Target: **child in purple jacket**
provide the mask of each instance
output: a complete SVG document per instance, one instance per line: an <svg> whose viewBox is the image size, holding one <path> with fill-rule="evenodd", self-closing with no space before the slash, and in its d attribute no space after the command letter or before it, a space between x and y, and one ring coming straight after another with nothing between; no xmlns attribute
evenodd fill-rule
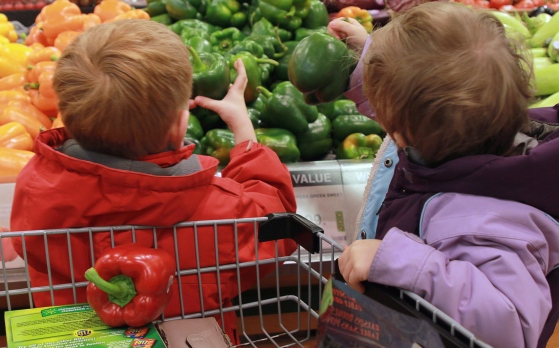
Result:
<svg viewBox="0 0 559 348"><path fill-rule="evenodd" d="M365 46L360 64L363 68L363 76L353 76L349 94L369 115L374 109L376 118L390 136L374 164L358 226L361 239L351 244L339 258L340 270L350 286L360 289L364 280L395 286L418 293L488 343L497 347L529 347L544 346L547 339L556 321L557 288L552 287L556 281L559 262L559 225L551 216L559 216L555 197L546 196L546 184L551 186L557 163L559 134L552 125L530 121L526 111L531 95L529 79L519 47L507 38L503 26L490 14L477 12L456 4L434 2L413 8L367 38L353 22L334 21L330 25L330 32L357 48ZM557 121L556 110L546 110L548 120ZM534 168L545 169L537 174L542 180L535 178Z"/></svg>

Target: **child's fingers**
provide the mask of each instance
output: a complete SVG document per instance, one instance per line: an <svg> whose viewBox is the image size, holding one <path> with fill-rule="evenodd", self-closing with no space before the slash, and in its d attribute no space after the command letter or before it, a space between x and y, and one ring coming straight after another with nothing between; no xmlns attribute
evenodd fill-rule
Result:
<svg viewBox="0 0 559 348"><path fill-rule="evenodd" d="M240 58L235 61L234 66L237 71L237 76L234 82L234 87L239 89L243 91L245 90L248 80L246 73L246 71L243 63L241 59Z"/></svg>
<svg viewBox="0 0 559 348"><path fill-rule="evenodd" d="M202 96L197 96L194 101L195 105L214 111L216 111L215 109L217 108L218 104L219 101L217 101L213 99Z"/></svg>
<svg viewBox="0 0 559 348"><path fill-rule="evenodd" d="M197 105L195 101L196 100L190 99L189 98L188 104L188 108L189 110L194 109Z"/></svg>

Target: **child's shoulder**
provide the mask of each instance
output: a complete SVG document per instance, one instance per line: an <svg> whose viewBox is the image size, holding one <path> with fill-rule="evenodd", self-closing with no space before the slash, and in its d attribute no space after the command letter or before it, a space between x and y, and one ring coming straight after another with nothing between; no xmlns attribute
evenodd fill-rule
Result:
<svg viewBox="0 0 559 348"><path fill-rule="evenodd" d="M425 232L429 230L430 238L445 238L455 236L483 236L489 238L515 238L526 240L540 239L543 233L554 233L559 234L559 224L546 213L531 206L519 202L475 195L452 193L443 193L435 196L426 203L423 209L420 228Z"/></svg>

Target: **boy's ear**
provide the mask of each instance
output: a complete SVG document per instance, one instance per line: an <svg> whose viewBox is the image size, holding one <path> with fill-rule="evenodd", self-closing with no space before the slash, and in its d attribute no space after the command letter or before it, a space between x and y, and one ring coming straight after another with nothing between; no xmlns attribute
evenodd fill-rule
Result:
<svg viewBox="0 0 559 348"><path fill-rule="evenodd" d="M179 116L177 120L171 127L169 131L169 143L175 148L173 149L178 149L182 148L183 140L184 137L188 128L189 112L188 110L182 110L179 112Z"/></svg>

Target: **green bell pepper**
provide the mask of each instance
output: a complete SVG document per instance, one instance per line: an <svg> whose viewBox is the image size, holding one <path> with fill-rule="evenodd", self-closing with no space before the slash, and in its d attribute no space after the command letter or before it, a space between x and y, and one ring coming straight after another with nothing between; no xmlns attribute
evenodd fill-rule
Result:
<svg viewBox="0 0 559 348"><path fill-rule="evenodd" d="M293 52L295 48L299 43L299 41L288 41L283 43L287 49L285 55L278 59L278 66L274 70L274 79L281 81L285 81L289 80L288 73L288 67L289 61Z"/></svg>
<svg viewBox="0 0 559 348"><path fill-rule="evenodd" d="M302 25L302 21L308 14L310 10L310 0L259 0L258 9L262 17L268 19L273 24L288 30L293 31Z"/></svg>
<svg viewBox="0 0 559 348"><path fill-rule="evenodd" d="M229 27L219 31L213 32L210 36L210 42L215 52L217 52L223 55L237 44L242 41L245 37L240 30L234 27Z"/></svg>
<svg viewBox="0 0 559 348"><path fill-rule="evenodd" d="M309 129L301 133L296 136L297 141L297 145L300 151L300 155L301 159L310 161L311 160L318 160L322 158L332 150L333 142L331 135L332 125L330 120L323 114L319 113L316 121L309 124Z"/></svg>
<svg viewBox="0 0 559 348"><path fill-rule="evenodd" d="M318 110L325 115L332 121L339 116L344 115L361 115L357 108L357 107L354 101L347 99L339 99L329 103L325 103L317 105Z"/></svg>
<svg viewBox="0 0 559 348"><path fill-rule="evenodd" d="M353 70L357 60L354 52L346 47L342 41L329 34L321 33L315 33L300 41L292 54L288 67L289 80L304 94L306 102L312 105L334 101L345 92L348 84L350 75Z"/></svg>
<svg viewBox="0 0 559 348"><path fill-rule="evenodd" d="M293 38L293 32L290 31L282 28L276 27L278 39L282 42L291 41Z"/></svg>
<svg viewBox="0 0 559 348"><path fill-rule="evenodd" d="M164 13L156 16L153 16L149 19L155 22L160 23L166 25L170 25L173 21L169 14L168 13Z"/></svg>
<svg viewBox="0 0 559 348"><path fill-rule="evenodd" d="M221 30L221 28L215 26L198 19L183 19L185 20L180 20L176 22L169 26L170 29L178 35L181 35L182 31L186 28L192 28L201 29L209 34L210 34L216 31Z"/></svg>
<svg viewBox="0 0 559 348"><path fill-rule="evenodd" d="M163 14L167 13L166 6L166 4L161 0L158 0L148 3L146 7L141 9L150 14L150 17L154 17Z"/></svg>
<svg viewBox="0 0 559 348"><path fill-rule="evenodd" d="M201 13L205 13L206 0L165 0L166 10L170 17L176 20L189 19L202 19L203 17Z"/></svg>
<svg viewBox="0 0 559 348"><path fill-rule="evenodd" d="M327 26L330 20L328 11L326 5L322 1L318 0L311 0L309 12L307 16L303 20L302 26L309 29L316 29L320 27Z"/></svg>
<svg viewBox="0 0 559 348"><path fill-rule="evenodd" d="M230 151L235 145L234 134L228 129L210 129L205 135L200 142L204 148L207 155L209 155L219 160L219 165L224 166L228 164L230 160Z"/></svg>
<svg viewBox="0 0 559 348"><path fill-rule="evenodd" d="M186 133L183 139L185 144L194 143L195 145L195 147L192 153L198 155L205 154L205 151L203 147L200 142L200 140L193 137L190 134Z"/></svg>
<svg viewBox="0 0 559 348"><path fill-rule="evenodd" d="M353 133L362 133L366 135L375 134L379 136L383 134L383 130L377 122L366 116L360 114L358 115L342 115L335 118L332 122L332 132L334 140L340 142L344 140L349 135Z"/></svg>
<svg viewBox="0 0 559 348"><path fill-rule="evenodd" d="M220 26L224 28L232 27L241 28L247 23L247 15L242 11L240 2L236 0L209 0L205 16L205 21L214 25Z"/></svg>
<svg viewBox="0 0 559 348"><path fill-rule="evenodd" d="M230 83L234 82L237 76L237 73L234 67L235 61L240 58L243 62L246 72L248 81L245 90L244 97L247 104L257 99L259 93L258 88L262 83L262 74L259 67L259 64L277 64L277 62L269 59L257 58L248 52L243 51L233 55L228 55L228 62L230 69Z"/></svg>
<svg viewBox="0 0 559 348"><path fill-rule="evenodd" d="M243 51L251 53L254 57L260 58L263 56L264 52L263 47L259 44L253 41L249 40L244 40L238 43L228 51L227 51L226 55L234 55L238 53Z"/></svg>
<svg viewBox="0 0 559 348"><path fill-rule="evenodd" d="M218 114L211 110L200 107L195 108L190 110L190 116L194 115L198 119L204 133L212 129L217 128L227 128L226 124L221 118Z"/></svg>
<svg viewBox="0 0 559 348"><path fill-rule="evenodd" d="M323 26L318 28L312 29L310 29L302 27L295 30L295 41L300 41L305 38L315 33L322 33L326 34L327 32L327 26Z"/></svg>
<svg viewBox="0 0 559 348"><path fill-rule="evenodd" d="M287 163L296 162L300 155L299 149L298 149L295 136L287 130L282 128L260 128L255 130L256 136L259 143L268 147L276 153L282 163Z"/></svg>
<svg viewBox="0 0 559 348"><path fill-rule="evenodd" d="M265 55L273 59L277 59L281 57L286 53L287 49L280 39L277 33L275 28L270 21L264 18L253 24L251 34L244 40L250 40L260 44L263 48Z"/></svg>
<svg viewBox="0 0 559 348"><path fill-rule="evenodd" d="M202 52L198 54L191 46L188 46L193 72L193 88L192 97L201 96L205 96L214 99L222 99L227 93L229 89L230 81L229 66L225 58L218 53L213 52L213 53Z"/></svg>
<svg viewBox="0 0 559 348"><path fill-rule="evenodd" d="M214 50L209 40L210 36L211 35L204 30L199 28L184 28L181 33L181 38L183 42L186 46L190 46L198 53L205 52L210 53Z"/></svg>
<svg viewBox="0 0 559 348"><path fill-rule="evenodd" d="M257 63L261 73L261 85L266 87L269 86L272 80L272 74L276 66L280 65L277 61L269 59L266 55L263 55L262 58L257 58Z"/></svg>
<svg viewBox="0 0 559 348"><path fill-rule="evenodd" d="M267 98L264 94L260 93L259 93L258 97L253 101L249 103L247 103L247 107L253 108L257 110L261 113L264 109L267 102Z"/></svg>
<svg viewBox="0 0 559 348"><path fill-rule="evenodd" d="M301 133L309 129L309 123L315 122L318 117L318 111L316 106L312 106L305 103L302 93L295 88L289 81L285 81L278 84L272 93L262 86L258 88L267 98L267 102L261 116L262 121L269 127L279 127L284 128L295 134Z"/></svg>
<svg viewBox="0 0 559 348"><path fill-rule="evenodd" d="M344 140L338 147L336 151L336 155L337 159L373 159L381 146L383 140L379 135L375 134L366 135L362 133L354 133L347 136Z"/></svg>
<svg viewBox="0 0 559 348"><path fill-rule="evenodd" d="M189 117L187 131L186 133L191 135L190 136L196 139L200 139L204 136L204 132L202 126L200 122L196 116L190 113Z"/></svg>
<svg viewBox="0 0 559 348"><path fill-rule="evenodd" d="M255 108L247 107L247 112L248 110L249 117L254 128L254 129L261 128L261 119L260 121L261 112Z"/></svg>

